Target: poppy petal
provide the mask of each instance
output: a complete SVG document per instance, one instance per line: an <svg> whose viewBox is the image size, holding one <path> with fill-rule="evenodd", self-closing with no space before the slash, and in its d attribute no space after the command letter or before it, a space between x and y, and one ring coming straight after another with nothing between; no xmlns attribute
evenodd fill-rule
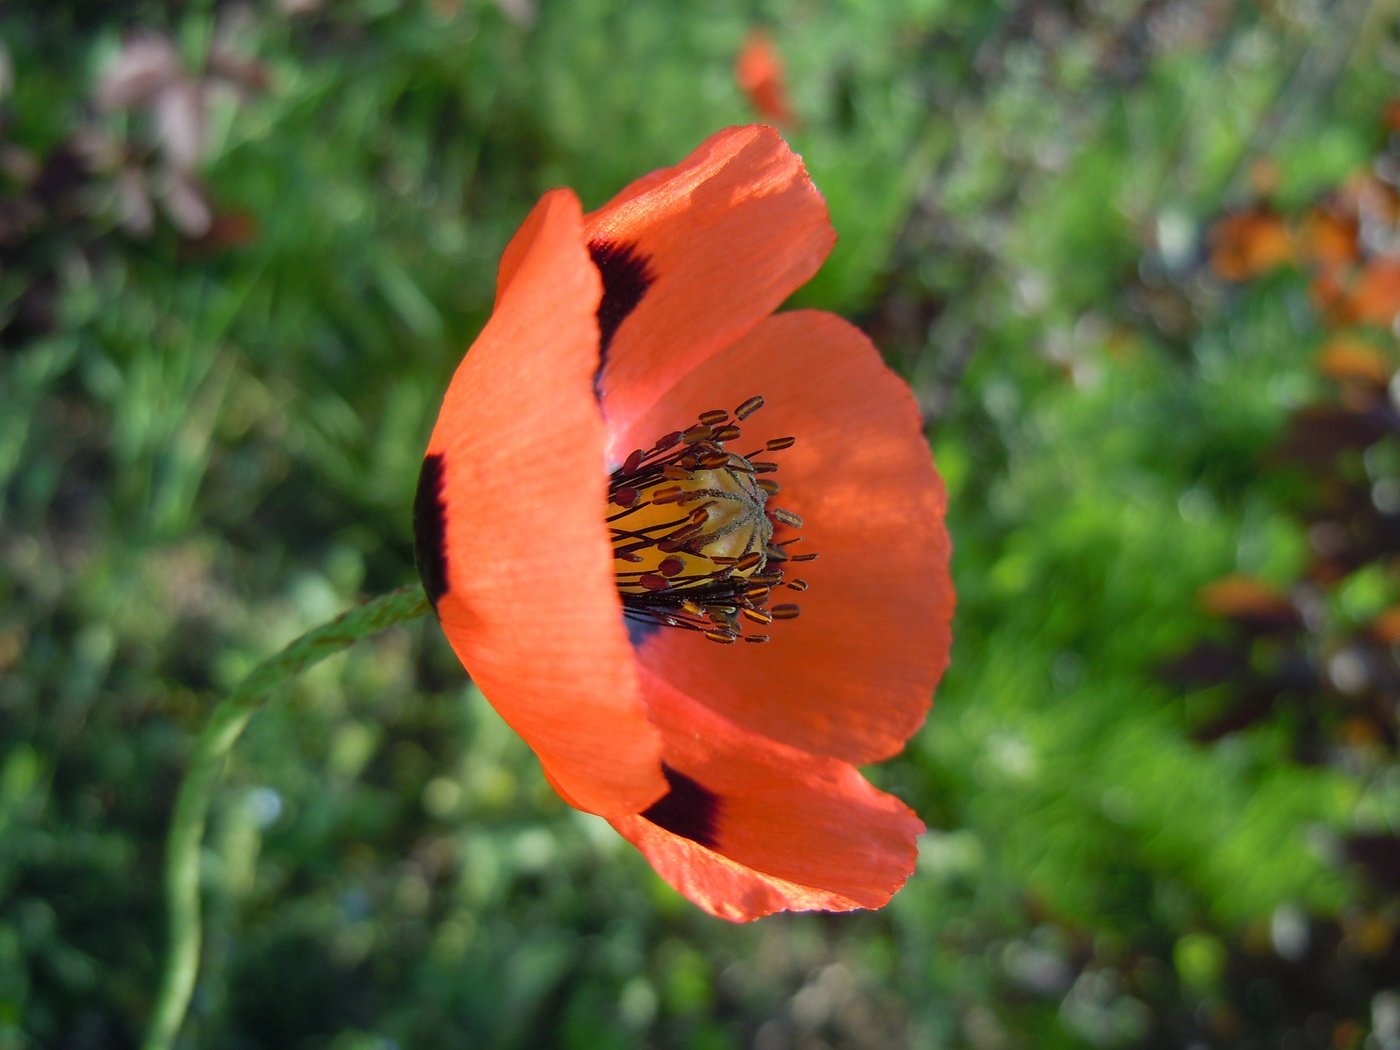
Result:
<svg viewBox="0 0 1400 1050"><path fill-rule="evenodd" d="M825 204L799 159L772 128L757 125L725 129L711 137L679 165L641 178L585 220L587 239L604 275L605 292L602 304L604 363L598 382L608 420L621 426L643 412L694 366L749 331L818 270L835 240Z"/></svg>
<svg viewBox="0 0 1400 1050"><path fill-rule="evenodd" d="M666 740L666 768L671 791L643 814L613 819L614 826L645 855L656 871L683 895L716 916L744 922L779 910L846 910L882 907L913 871L922 822L898 800L873 788L853 767L837 760L807 755L739 727L663 681L644 674L644 689Z"/></svg>
<svg viewBox="0 0 1400 1050"><path fill-rule="evenodd" d="M600 510L606 503L603 421L592 393L598 353L599 277L586 252L581 209L571 191L548 193L526 220L503 256L495 311L452 379L429 444L415 512L420 570L449 642L491 703L537 753L549 777L577 807L606 815L639 812L668 789L660 768L660 737L645 715L613 575L610 539Z"/></svg>
<svg viewBox="0 0 1400 1050"><path fill-rule="evenodd" d="M800 515L801 529L778 525L777 541L803 536L790 553L817 552L817 561L786 564L785 575L808 581L808 590L772 600L800 605L800 617L767 627L768 644L719 646L695 632L658 628L636 643L643 664L737 723L795 747L857 763L873 762L897 753L922 722L948 657L954 596L948 570L950 546L943 524L946 495L931 458L916 404L907 386L887 368L865 334L834 315L802 310L771 317L736 344L713 356L665 393L664 401L621 436L626 447L645 447L659 435L686 425L704 410L735 407L754 394L765 397L765 406L745 421L732 451L744 454L763 448L767 439L795 436L795 445L770 455L781 490L768 504Z"/></svg>

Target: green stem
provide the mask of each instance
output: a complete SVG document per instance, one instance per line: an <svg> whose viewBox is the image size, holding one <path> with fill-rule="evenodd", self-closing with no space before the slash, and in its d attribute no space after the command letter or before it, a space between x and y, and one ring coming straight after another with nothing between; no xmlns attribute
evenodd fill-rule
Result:
<svg viewBox="0 0 1400 1050"><path fill-rule="evenodd" d="M231 694L218 704L198 739L190 766L178 792L167 842L166 877L168 945L160 991L144 1045L145 1050L170 1050L185 1016L198 971L201 937L199 861L207 814L227 755L249 721L275 691L312 665L385 628L423 615L430 609L420 586L410 585L374 599L305 634L256 667Z"/></svg>

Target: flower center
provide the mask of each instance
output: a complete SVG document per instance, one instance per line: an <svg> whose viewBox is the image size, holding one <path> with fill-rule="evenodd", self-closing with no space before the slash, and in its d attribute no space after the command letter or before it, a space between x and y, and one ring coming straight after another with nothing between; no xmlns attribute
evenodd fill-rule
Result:
<svg viewBox="0 0 1400 1050"><path fill-rule="evenodd" d="M780 489L775 480L761 476L777 472L778 465L755 457L792 446L794 438L772 439L761 449L742 456L724 447L740 437L740 423L762 407L762 399L754 396L732 413L717 409L701 413L697 425L662 436L649 450L635 450L609 478L607 521L611 532L616 580L626 617L636 622L694 630L720 643L768 641L767 634L743 634L742 620L763 625L799 615L797 604L767 604L779 585L801 592L808 584L785 576L785 563L815 559L816 554L792 555L785 550L801 537L774 542L775 526L801 528L799 516L767 504Z"/></svg>

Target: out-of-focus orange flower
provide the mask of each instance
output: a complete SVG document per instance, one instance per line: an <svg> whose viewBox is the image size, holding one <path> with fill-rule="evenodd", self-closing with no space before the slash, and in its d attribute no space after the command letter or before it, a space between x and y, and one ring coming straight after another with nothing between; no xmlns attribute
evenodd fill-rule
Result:
<svg viewBox="0 0 1400 1050"><path fill-rule="evenodd" d="M1340 382L1354 382L1369 386L1384 388L1390 380L1392 370L1385 354L1372 344L1352 336L1342 335L1333 338L1323 347L1318 356L1318 369L1323 375Z"/></svg>
<svg viewBox="0 0 1400 1050"><path fill-rule="evenodd" d="M1209 615L1234 620L1248 627L1264 631L1296 622L1296 612L1290 602L1271 587L1254 577L1243 574L1231 574L1203 586L1197 596L1201 608Z"/></svg>
<svg viewBox="0 0 1400 1050"><path fill-rule="evenodd" d="M1291 261L1293 257L1292 237L1282 217L1269 204L1261 203L1224 216L1215 223L1209 234L1210 265L1220 277L1232 281L1242 281L1250 279Z"/></svg>
<svg viewBox="0 0 1400 1050"><path fill-rule="evenodd" d="M1362 322L1389 327L1400 312L1400 258L1386 255L1373 258L1365 265L1357 276L1351 298L1356 319Z"/></svg>
<svg viewBox="0 0 1400 1050"><path fill-rule="evenodd" d="M1310 287L1314 299L1330 323L1336 325L1369 324L1385 327L1391 327L1400 313L1400 258L1386 255L1372 257L1358 269L1324 268L1315 275Z"/></svg>
<svg viewBox="0 0 1400 1050"><path fill-rule="evenodd" d="M754 29L748 35L736 59L735 74L739 86L758 115L779 125L790 126L795 123L795 117L788 100L783 62L771 38L762 30Z"/></svg>
<svg viewBox="0 0 1400 1050"><path fill-rule="evenodd" d="M893 756L922 722L948 655L952 604L943 495L912 396L863 334L833 314L772 311L819 268L834 239L824 203L798 159L771 128L739 127L717 133L678 166L643 176L599 210L586 215L569 189L543 197L502 255L494 313L454 376L429 443L414 510L419 571L450 643L490 701L536 752L550 781L569 804L604 816L682 893L714 915L737 921L785 910L881 907L912 872L921 822L901 801L870 786L855 766Z"/></svg>
<svg viewBox="0 0 1400 1050"><path fill-rule="evenodd" d="M1400 605L1392 605L1380 613L1372 623L1372 631L1378 639L1387 644L1394 645L1400 645Z"/></svg>
<svg viewBox="0 0 1400 1050"><path fill-rule="evenodd" d="M1323 204L1312 207L1304 216L1299 241L1299 254L1304 261L1323 267L1336 267L1349 265L1359 259L1358 224L1355 216L1334 205Z"/></svg>

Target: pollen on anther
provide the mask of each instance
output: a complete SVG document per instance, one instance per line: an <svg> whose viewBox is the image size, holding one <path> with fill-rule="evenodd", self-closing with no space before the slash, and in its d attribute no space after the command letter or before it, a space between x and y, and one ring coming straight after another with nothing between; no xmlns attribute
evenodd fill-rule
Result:
<svg viewBox="0 0 1400 1050"><path fill-rule="evenodd" d="M734 415L738 420L743 421L763 407L764 403L764 399L760 396L755 396L746 400L736 408Z"/></svg>
<svg viewBox="0 0 1400 1050"><path fill-rule="evenodd" d="M807 590L809 586L808 582L799 578L786 581L786 586L790 589L799 592Z"/></svg>
<svg viewBox="0 0 1400 1050"><path fill-rule="evenodd" d="M780 451L792 447L795 443L795 437L788 436L768 440L765 445L766 451Z"/></svg>
<svg viewBox="0 0 1400 1050"><path fill-rule="evenodd" d="M792 446L794 438L773 438L757 451L739 455L723 447L741 436L737 423L763 406L763 398L756 396L742 403L732 414L716 408L697 414L698 423L663 436L648 450L634 450L610 476L608 524L611 530L618 585L628 619L699 633L720 644L769 641L768 634L745 634L743 627L796 617L797 605L768 606L776 587L785 584L783 567L791 560L811 560L815 555L793 557L786 551L802 538L797 532L778 542L772 535L775 525L801 526L802 518L791 512L765 506L765 501L779 492L779 484L768 477L779 465L759 459L764 448L777 451ZM805 582L791 580L794 592L804 590ZM748 516L742 523L737 517L738 504Z"/></svg>
<svg viewBox="0 0 1400 1050"><path fill-rule="evenodd" d="M742 573L758 566L764 559L764 555L757 551L752 551L741 556L734 565L735 570Z"/></svg>

